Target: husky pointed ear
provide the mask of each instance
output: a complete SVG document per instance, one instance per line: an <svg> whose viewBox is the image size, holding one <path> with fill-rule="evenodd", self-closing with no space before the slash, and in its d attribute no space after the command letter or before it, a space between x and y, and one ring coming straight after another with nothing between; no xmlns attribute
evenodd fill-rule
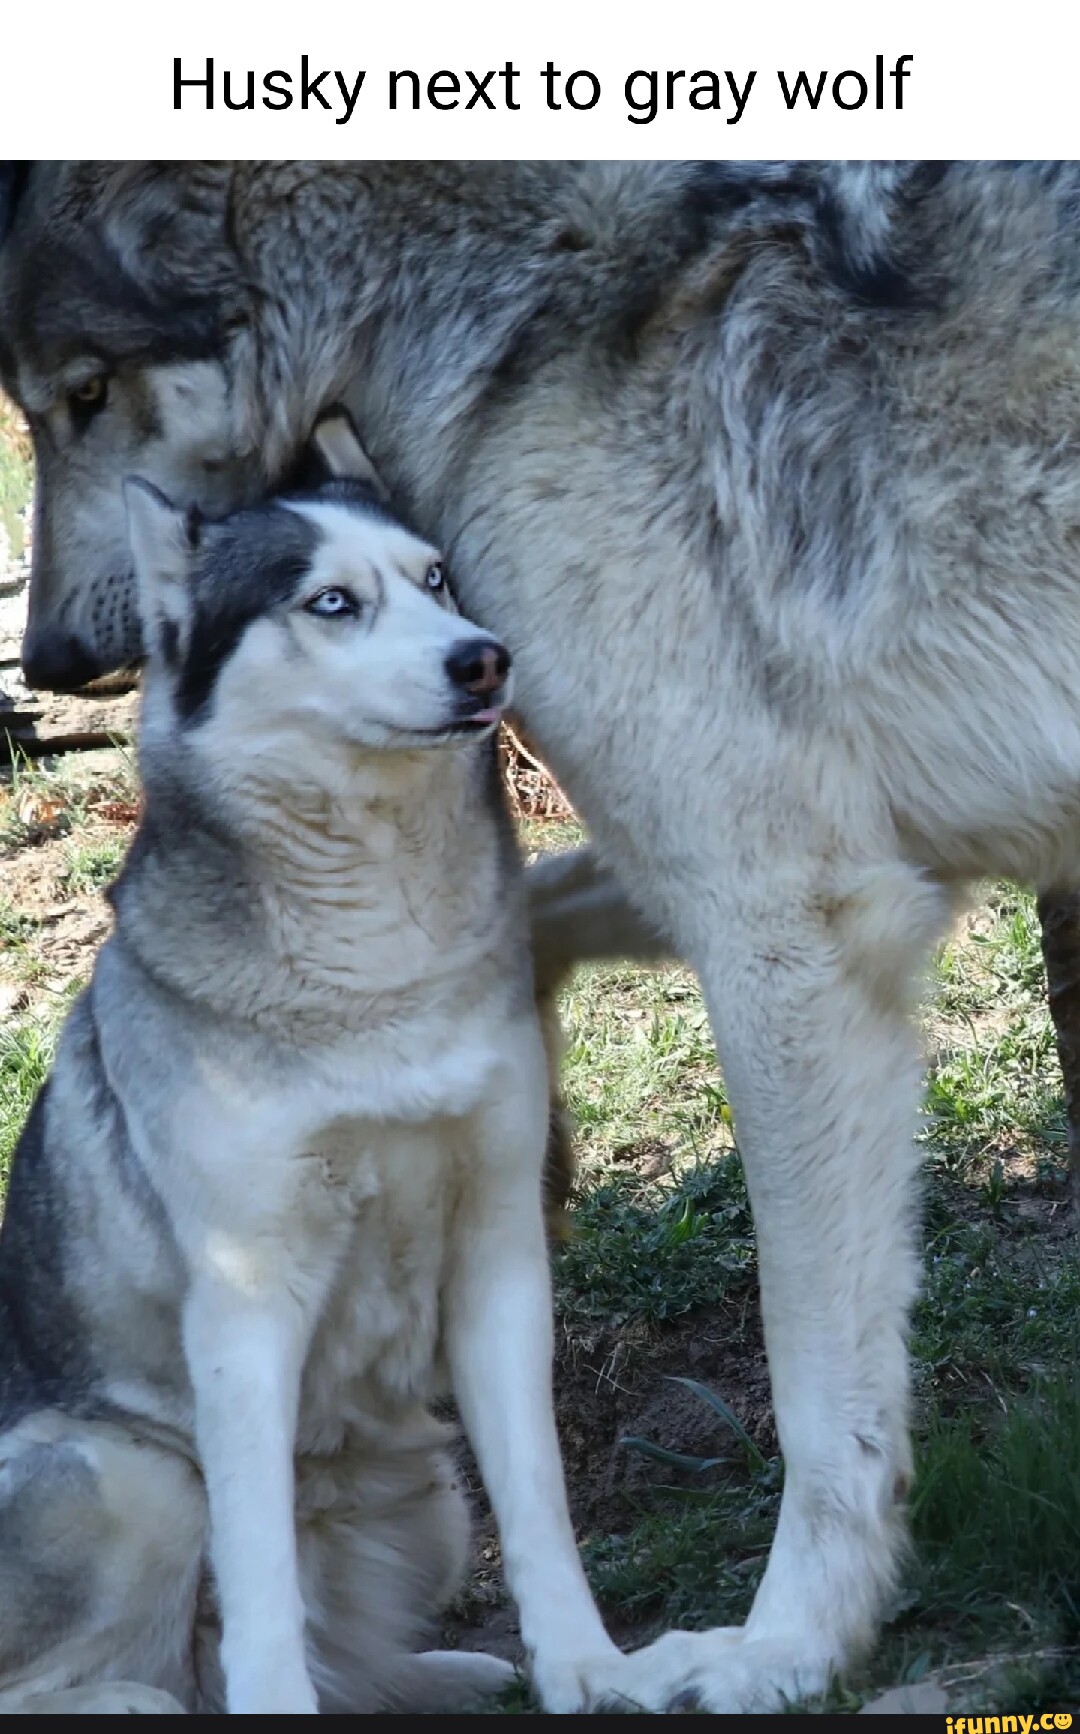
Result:
<svg viewBox="0 0 1080 1734"><path fill-rule="evenodd" d="M352 418L344 408L334 407L321 416L312 433L312 445L331 478L357 481L367 485L381 501L389 500L389 492L363 446Z"/></svg>
<svg viewBox="0 0 1080 1734"><path fill-rule="evenodd" d="M129 538L137 582L140 611L146 644L156 647L160 641L168 658L187 640L191 614L190 576L193 556L199 545L201 520L196 508L181 512L156 487L141 478L129 477L124 482Z"/></svg>

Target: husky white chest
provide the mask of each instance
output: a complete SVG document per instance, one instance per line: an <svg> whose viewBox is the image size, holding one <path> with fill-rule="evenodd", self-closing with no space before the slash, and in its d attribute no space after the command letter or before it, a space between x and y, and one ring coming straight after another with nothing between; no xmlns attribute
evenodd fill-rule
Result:
<svg viewBox="0 0 1080 1734"><path fill-rule="evenodd" d="M405 1403L429 1401L439 1385L440 1300L464 1161L468 1158L468 1121L443 1120L421 1125L342 1120L322 1133L304 1162L290 1238L298 1288L310 1285L317 1303L303 1382L298 1440L300 1451L333 1448L346 1425L378 1430Z"/></svg>

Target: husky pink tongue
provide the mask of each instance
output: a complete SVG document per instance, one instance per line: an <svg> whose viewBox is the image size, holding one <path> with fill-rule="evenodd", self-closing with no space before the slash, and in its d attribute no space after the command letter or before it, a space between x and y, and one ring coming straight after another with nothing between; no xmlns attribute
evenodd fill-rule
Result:
<svg viewBox="0 0 1080 1734"><path fill-rule="evenodd" d="M491 707L473 712L469 720L479 723L490 723L500 720L502 710L498 707Z"/></svg>

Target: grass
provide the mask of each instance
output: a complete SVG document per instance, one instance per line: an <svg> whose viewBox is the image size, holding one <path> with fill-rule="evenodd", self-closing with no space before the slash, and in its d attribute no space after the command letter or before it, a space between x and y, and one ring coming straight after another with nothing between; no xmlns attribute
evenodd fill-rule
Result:
<svg viewBox="0 0 1080 1734"><path fill-rule="evenodd" d="M669 1321L717 1301L730 1287L742 1288L754 1262L753 1235L741 1167L733 1153L711 1161L696 1161L673 1179L649 1182L622 1175L602 1179L585 1189L574 1214L573 1233L557 1264L558 1297L564 1321L600 1320L619 1325L632 1320Z"/></svg>
<svg viewBox="0 0 1080 1734"><path fill-rule="evenodd" d="M5 975L16 978L21 986L33 986L44 978L46 970L36 944L40 931L40 924L36 918L21 910L4 898L0 898L0 957L5 967Z"/></svg>
<svg viewBox="0 0 1080 1734"><path fill-rule="evenodd" d="M84 893L102 890L112 882L118 871L126 850L126 840L113 832L87 840L73 841L68 848L64 882L73 893Z"/></svg>
<svg viewBox="0 0 1080 1734"><path fill-rule="evenodd" d="M991 1179L1001 1155L1029 1155L1053 1167L1065 1148L1065 1122L1052 1028L1046 1008L1038 922L1032 899L1003 887L990 890L981 922L964 944L946 947L939 965L940 989L937 1000L938 1056L931 1070L927 1092L928 1144L946 1167L962 1175L976 1165Z"/></svg>
<svg viewBox="0 0 1080 1734"><path fill-rule="evenodd" d="M25 1017L0 1028L0 1182L6 1183L12 1153L35 1096L45 1080L52 1058L61 1017L60 1008L43 1018Z"/></svg>
<svg viewBox="0 0 1080 1734"><path fill-rule="evenodd" d="M0 528L4 533L0 542L5 539L15 560L22 554L22 524L20 515L30 498L32 482L32 465L29 438L16 411L7 399L0 395Z"/></svg>
<svg viewBox="0 0 1080 1734"><path fill-rule="evenodd" d="M1064 1122L1032 900L1008 888L990 888L971 927L940 954L926 1029L930 1055L923 1126L925 1278L913 1326L917 1475L911 1506L914 1547L894 1617L868 1667L814 1709L847 1712L889 1685L930 1675L948 1685L950 1709L995 1712L1075 1705L1080 1696L1080 1404L1075 1374L1080 1264L1054 1213L1063 1193ZM744 1620L768 1552L783 1478L767 1416L739 1409L741 1367L759 1360L754 1235L729 1112L695 980L681 968L648 973L621 967L582 971L564 1000L568 1037L565 1089L580 1128L581 1179L570 1241L556 1254L556 1290L563 1343L602 1339L612 1382L630 1393L621 1449L602 1431L581 1446L626 1494L582 1523L587 1570L614 1631L636 1641L672 1625L700 1627ZM65 996L12 1019L0 1033L0 1174L49 1059ZM62 841L68 885L90 895L113 873L121 844L92 834L92 802L70 793L76 823ZM673 1373L702 1375L696 1358L707 1338L721 1340L734 1408L662 1380ZM35 921L10 903L0 903L0 949L33 948ZM574 826L534 826L526 841L572 845ZM654 1432L668 1392L675 1421L659 1445ZM557 1379L566 1401L575 1399L565 1358ZM505 1709L529 1710L527 1695L518 1691ZM639 1424L635 1392L654 1403Z"/></svg>
<svg viewBox="0 0 1080 1734"><path fill-rule="evenodd" d="M127 840L126 821L136 797L134 762L130 755L112 753L105 764L101 755L70 755L54 763L17 759L0 782L0 876L19 867L24 887L32 880L37 896L24 908L8 893L0 894L0 981L17 991L14 1002L20 1009L0 1023L0 1183L6 1176L12 1151L34 1095L46 1075L61 1022L73 996L88 975L94 958L84 947L72 964L50 959L41 940L54 929L58 910L50 905L45 878L52 874L52 902L68 905L71 898L96 899L118 869Z"/></svg>

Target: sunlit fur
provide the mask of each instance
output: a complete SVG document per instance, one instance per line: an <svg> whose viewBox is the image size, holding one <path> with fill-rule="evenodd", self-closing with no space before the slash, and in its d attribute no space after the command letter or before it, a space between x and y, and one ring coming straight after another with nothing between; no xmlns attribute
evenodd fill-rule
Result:
<svg viewBox="0 0 1080 1734"><path fill-rule="evenodd" d="M552 1311L540 1187L548 1120L548 1070L534 1004L518 861L498 779L492 731L511 684L475 696L451 670L454 650L494 648L431 578L435 550L365 497L338 485L214 522L194 519L137 480L126 486L147 665L140 749L146 808L113 898L117 924L64 1028L54 1069L18 1145L0 1240L0 1713L460 1711L507 1687L515 1670L491 1655L419 1650L466 1571L469 1515L432 1399L452 1391L489 1492L534 1683L547 1710L577 1710L635 1691L646 1662L622 1656L604 1632L575 1550L555 1432L551 1389ZM313 614L312 603L337 586L357 611Z"/></svg>
<svg viewBox="0 0 1080 1734"><path fill-rule="evenodd" d="M815 1689L872 1637L895 1588L909 1465L905 1334L916 1281L912 1140L919 1063L908 1014L913 981L971 877L1001 873L1049 888L1072 874L1080 840L1080 174L1075 165L290 164L41 166L15 205L0 273L5 375L29 410L43 474L29 648L73 634L105 665L131 652L118 482L137 448L158 480L237 499L287 469L322 404L346 399L395 495L451 554L464 608L510 645L524 718L590 826L599 858L544 867L532 899L544 976L591 949L674 948L700 971L733 1105L757 1223L766 1332L787 1479L777 1540L745 1629L668 1638L648 1676L647 1703L662 1708L684 1689L712 1710L741 1712ZM93 342L116 359L109 408L77 434L62 395Z"/></svg>

